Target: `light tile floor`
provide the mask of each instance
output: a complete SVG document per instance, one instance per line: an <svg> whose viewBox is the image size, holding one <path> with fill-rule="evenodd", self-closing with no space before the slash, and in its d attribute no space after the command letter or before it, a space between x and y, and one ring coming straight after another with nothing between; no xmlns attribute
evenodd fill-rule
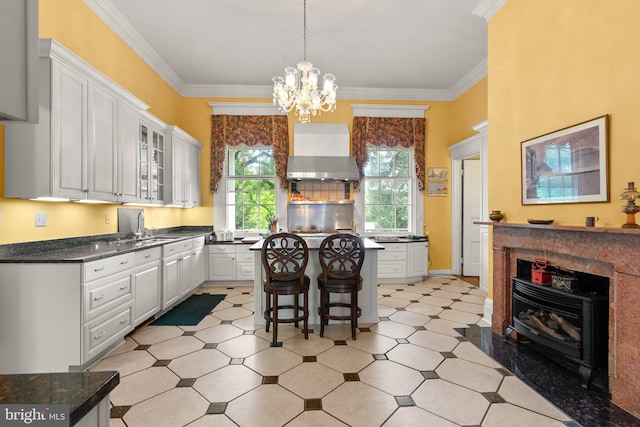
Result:
<svg viewBox="0 0 640 427"><path fill-rule="evenodd" d="M487 326L481 318L485 294L476 287L453 277L432 277L415 284L385 284L378 287L380 323L359 325L357 340L352 340L348 325L330 325L321 339L318 326L306 341L294 326L280 326L278 339L284 342L281 348L270 348L271 334L253 324L253 287L202 286L197 293L227 294L226 298L195 327L142 326L127 337L125 343L93 366L90 370L119 370L122 381L111 394L111 427L168 426L328 426L562 426L579 425L454 330L473 324Z"/></svg>

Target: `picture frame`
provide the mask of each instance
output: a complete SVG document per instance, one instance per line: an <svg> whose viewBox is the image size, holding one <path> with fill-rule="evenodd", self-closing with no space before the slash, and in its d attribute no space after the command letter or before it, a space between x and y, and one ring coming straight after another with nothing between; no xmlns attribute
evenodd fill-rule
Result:
<svg viewBox="0 0 640 427"><path fill-rule="evenodd" d="M444 182L428 182L427 187L427 195L430 196L448 196L448 183Z"/></svg>
<svg viewBox="0 0 640 427"><path fill-rule="evenodd" d="M448 168L443 168L429 167L431 168L427 168L427 177L428 181L433 181L444 182L448 181Z"/></svg>
<svg viewBox="0 0 640 427"><path fill-rule="evenodd" d="M523 205L584 203L609 201L608 168L608 115L600 117L521 142L522 182L521 188Z"/></svg>

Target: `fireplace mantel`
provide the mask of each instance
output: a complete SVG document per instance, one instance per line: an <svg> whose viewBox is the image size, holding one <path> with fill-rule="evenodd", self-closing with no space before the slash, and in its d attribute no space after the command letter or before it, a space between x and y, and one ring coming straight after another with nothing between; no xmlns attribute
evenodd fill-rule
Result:
<svg viewBox="0 0 640 427"><path fill-rule="evenodd" d="M497 334L503 334L511 317L511 277L516 275L516 259L532 260L545 257L552 264L567 269L608 277L610 281L609 298L609 360L608 365L610 390L613 402L636 416L640 417L640 324L640 230L616 228L500 223L490 223L493 227L493 304L492 327Z"/></svg>

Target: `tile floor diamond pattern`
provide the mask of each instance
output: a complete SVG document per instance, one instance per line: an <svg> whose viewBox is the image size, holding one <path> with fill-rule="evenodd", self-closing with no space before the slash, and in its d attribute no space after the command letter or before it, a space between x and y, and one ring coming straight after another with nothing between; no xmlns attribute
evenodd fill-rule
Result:
<svg viewBox="0 0 640 427"><path fill-rule="evenodd" d="M111 427L184 426L279 426L296 427L319 426L394 426L423 425L448 427L463 426L497 426L518 420L517 425L569 425L573 420L453 330L474 325L488 326L482 319L484 292L469 284L451 277L431 277L419 283L379 285L378 296L380 324L359 324L356 341L352 341L349 325L328 325L323 339L316 324L307 341L293 325L281 325L278 336L283 347L270 348L271 334L253 323L253 286L224 287L203 285L196 293L226 294L227 298L197 325L188 327L143 325L130 334L122 345L93 366L91 370L120 370L121 382L111 394Z"/></svg>

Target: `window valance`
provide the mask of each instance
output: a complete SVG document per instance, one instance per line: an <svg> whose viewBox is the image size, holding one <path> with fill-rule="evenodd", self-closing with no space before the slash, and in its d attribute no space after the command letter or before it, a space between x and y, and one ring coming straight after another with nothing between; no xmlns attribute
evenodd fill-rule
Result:
<svg viewBox="0 0 640 427"><path fill-rule="evenodd" d="M286 173L289 150L289 141L288 120L287 116L277 115L212 115L212 121L210 175L210 189L215 192L218 188L219 183L222 178L227 147L264 145L273 147L273 152L276 168L276 172L281 188L285 189L289 187L286 178Z"/></svg>
<svg viewBox="0 0 640 427"><path fill-rule="evenodd" d="M425 170L426 119L422 118L357 117L353 121L352 149L359 171L360 180L353 186L357 189L364 175L364 167L368 160L367 145L379 146L412 148L414 152L418 189L424 192L425 180Z"/></svg>

